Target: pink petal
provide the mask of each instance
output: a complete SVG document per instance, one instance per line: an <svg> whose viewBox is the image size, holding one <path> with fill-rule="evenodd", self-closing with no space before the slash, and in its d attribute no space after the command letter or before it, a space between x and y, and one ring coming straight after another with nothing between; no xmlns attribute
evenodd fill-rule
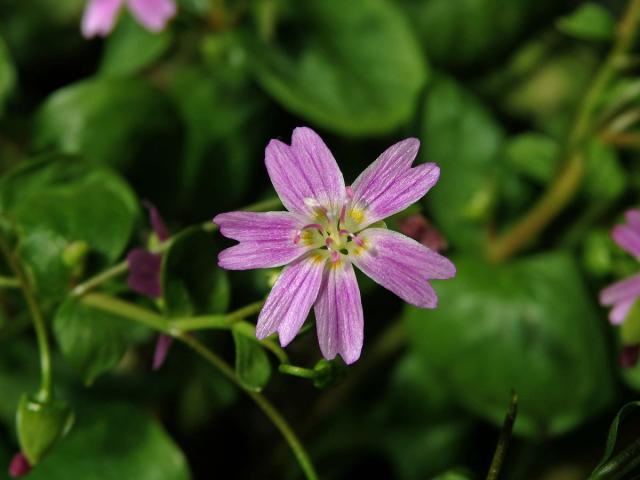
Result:
<svg viewBox="0 0 640 480"><path fill-rule="evenodd" d="M609 318L610 322L614 325L619 325L623 323L636 300L636 298L633 298L629 300L622 301L614 305L609 314Z"/></svg>
<svg viewBox="0 0 640 480"><path fill-rule="evenodd" d="M640 257L640 232L627 225L617 225L612 232L612 238L618 245L630 254L636 257Z"/></svg>
<svg viewBox="0 0 640 480"><path fill-rule="evenodd" d="M617 282L602 290L600 294L600 303L603 305L612 305L624 301L632 300L640 296L640 274L638 274L618 282Z"/></svg>
<svg viewBox="0 0 640 480"><path fill-rule="evenodd" d="M164 334L160 334L157 339L156 346L154 352L153 360L152 365L152 370L156 371L161 368L164 363L169 352L171 346L173 342L173 337Z"/></svg>
<svg viewBox="0 0 640 480"><path fill-rule="evenodd" d="M350 256L354 264L375 281L391 291L409 303L424 308L434 308L437 304L437 296L427 280L432 279L446 279L455 276L455 266L446 258L415 241L396 232L378 228L371 228L361 232L358 236L364 243L364 248L359 249L352 248Z"/></svg>
<svg viewBox="0 0 640 480"><path fill-rule="evenodd" d="M637 231L640 231L640 210L628 210L625 214L625 218L630 227Z"/></svg>
<svg viewBox="0 0 640 480"><path fill-rule="evenodd" d="M285 265L298 258L312 247L299 240L296 244L296 238L303 224L292 214L288 212L267 212L263 213L249 212L231 212L217 215L213 221L220 226L220 231L224 236L240 241L238 245L223 250L218 257L220 267L233 270L241 270L257 268L267 268Z"/></svg>
<svg viewBox="0 0 640 480"><path fill-rule="evenodd" d="M137 248L130 251L127 256L127 260L129 272L127 279L128 286L135 292L154 298L162 297L161 279L162 255L152 253L142 248Z"/></svg>
<svg viewBox="0 0 640 480"><path fill-rule="evenodd" d="M339 214L339 210L345 201L346 193L343 176L332 154L319 136L311 129L304 127L300 127L293 130L291 147L277 140L273 140L268 144L265 154L265 163L272 182L284 206L291 212L307 215L313 215L318 206L322 206L334 214Z"/></svg>
<svg viewBox="0 0 640 480"><path fill-rule="evenodd" d="M170 19L175 16L177 9L175 2L172 0L126 0L131 12L141 24L151 31L156 32L163 30Z"/></svg>
<svg viewBox="0 0 640 480"><path fill-rule="evenodd" d="M97 36L106 36L112 31L123 0L89 0L84 12L81 25L81 30L84 37L89 38Z"/></svg>
<svg viewBox="0 0 640 480"><path fill-rule="evenodd" d="M256 329L256 335L258 339L262 339L278 331L281 345L286 346L296 335L307 317L312 306L316 300L321 284L326 258L315 254L311 254L298 260L284 268L272 290L259 316Z"/></svg>
<svg viewBox="0 0 640 480"><path fill-rule="evenodd" d="M342 261L331 265L325 271L322 285L315 306L315 313L319 343L323 356L327 359L333 359L339 353L347 364L351 364L359 358L363 343L363 312L360 294L354 270L350 262Z"/></svg>
<svg viewBox="0 0 640 480"><path fill-rule="evenodd" d="M148 209L149 215L149 220L153 230L156 235L160 241L166 241L170 236L169 231L163 219L160 214L155 205L148 201L143 201L143 206Z"/></svg>
<svg viewBox="0 0 640 480"><path fill-rule="evenodd" d="M353 192L352 206L364 211L364 218L357 222L361 229L369 225L401 211L424 196L427 192L437 181L439 177L439 167L433 163L423 164L414 168L410 168L419 148L419 141L415 139L407 139L394 145L388 149L358 177L351 187Z"/></svg>
<svg viewBox="0 0 640 480"><path fill-rule="evenodd" d="M13 478L18 478L27 475L31 471L32 467L26 457L22 452L17 452L14 456L11 461L9 469L9 475Z"/></svg>

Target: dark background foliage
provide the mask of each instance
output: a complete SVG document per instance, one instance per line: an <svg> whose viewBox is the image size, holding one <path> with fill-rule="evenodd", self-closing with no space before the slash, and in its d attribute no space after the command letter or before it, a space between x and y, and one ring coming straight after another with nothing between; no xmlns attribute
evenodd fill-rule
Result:
<svg viewBox="0 0 640 480"><path fill-rule="evenodd" d="M297 430L323 479L390 478L402 480L484 478L513 389L519 394L519 413L502 476L511 479L578 479L587 477L603 454L608 426L618 409L640 389L640 366L623 370L617 364L622 341L597 302L598 290L637 269L636 263L615 246L607 234L625 209L637 205L640 186L637 125L640 91L632 62L602 89L596 127L581 144L583 175L569 202L539 235L531 235L519 252L498 263L489 261L493 235L516 223L561 172L567 145L588 88L614 42L614 25L624 12L624 1L484 0L179 0L179 16L160 34L150 34L125 13L108 39L86 41L78 31L84 0L3 0L0 8L0 231L22 263L52 333L55 392L75 410L75 425L31 473L33 479L88 479L301 478L300 470L282 438L251 400L185 347L176 345L160 372L149 371L155 336L151 330L69 299L72 287L122 260L130 249L145 245L150 229L141 200L154 202L177 237L165 257L163 273L164 298L155 302L129 292L121 275L100 288L169 317L224 313L265 297L273 272L223 272L216 267L215 254L228 243L218 235L188 226L209 221L214 215L274 196L262 159L269 138L289 141L292 127L308 124L325 138L349 182L388 145L411 135L422 140L419 161L436 161L442 169L440 182L411 212L424 214L444 236L459 273L454 280L435 282L441 306L432 311L409 308L393 295L361 277L366 328L363 356L354 366L331 365L329 386L318 390L311 381L278 373L277 361L238 332L217 331L198 334L204 342L238 368L245 384L267 395ZM20 291L0 289L0 479L17 449L15 414L20 396L37 391L38 350ZM287 349L294 364L312 368L320 358L313 328ZM623 443L636 437L632 420L622 426Z"/></svg>

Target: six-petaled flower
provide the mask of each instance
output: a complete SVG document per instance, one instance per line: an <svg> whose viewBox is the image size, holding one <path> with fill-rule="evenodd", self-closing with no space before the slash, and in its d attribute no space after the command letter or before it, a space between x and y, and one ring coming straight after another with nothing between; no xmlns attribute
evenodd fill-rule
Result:
<svg viewBox="0 0 640 480"><path fill-rule="evenodd" d="M261 339L277 332L283 347L294 339L313 306L315 314L320 348L325 358L331 359L340 354L347 364L359 359L363 341L363 310L353 265L409 303L424 308L435 308L438 299L428 280L452 278L456 269L449 260L412 239L379 225L381 220L402 210L422 197L438 181L439 169L433 162L411 167L419 148L418 139L406 139L389 148L347 188L334 157L319 136L310 128L295 128L290 146L273 139L266 148L266 166L273 185L288 212L233 212L217 215L214 220L223 235L241 242L219 253L219 264L222 268L236 270L285 266L274 286L258 318L256 334Z"/></svg>

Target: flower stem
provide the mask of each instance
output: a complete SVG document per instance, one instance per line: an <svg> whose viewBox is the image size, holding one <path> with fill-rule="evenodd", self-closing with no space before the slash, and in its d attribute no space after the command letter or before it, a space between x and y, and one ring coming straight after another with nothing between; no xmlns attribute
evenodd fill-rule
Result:
<svg viewBox="0 0 640 480"><path fill-rule="evenodd" d="M500 434L498 442L489 470L487 477L487 480L497 480L503 465L515 421L517 414L517 407L518 397L516 393L512 392L511 402L504 421Z"/></svg>
<svg viewBox="0 0 640 480"><path fill-rule="evenodd" d="M42 402L46 402L50 400L52 395L52 381L51 352L45 322L31 285L23 270L19 260L7 244L4 238L0 237L0 249L5 258L19 285L28 307L36 334L40 358L41 380L40 388L37 394L37 399Z"/></svg>
<svg viewBox="0 0 640 480"><path fill-rule="evenodd" d="M177 329L162 316L154 312L114 297L97 293L90 293L83 296L81 301L85 304L137 322L158 331L172 336L188 346L220 371L225 377L248 395L252 399L279 430L289 445L308 480L317 480L318 478L309 456L299 440L295 433L275 407L261 394L247 389L238 380L232 367L198 340L184 331ZM246 311L253 305L254 310L256 304L252 304L235 312Z"/></svg>
<svg viewBox="0 0 640 480"><path fill-rule="evenodd" d="M78 297L101 285L107 281L128 272L128 261L124 260L78 285L69 293L73 297ZM257 212L270 210L281 205L280 199L276 197L249 205L242 209L244 211L252 211ZM172 241L176 235L174 235L161 243L155 253L164 253L170 246ZM217 230L218 226L212 222L208 221L200 225L202 229L208 232L212 232Z"/></svg>
<svg viewBox="0 0 640 480"><path fill-rule="evenodd" d="M10 277L0 276L0 288L20 288L20 283L19 279L14 277Z"/></svg>
<svg viewBox="0 0 640 480"><path fill-rule="evenodd" d="M532 238L543 230L569 202L578 190L584 173L584 151L585 143L593 132L593 124L599 101L604 91L618 71L633 44L640 20L640 0L630 0L626 11L618 27L617 37L613 47L589 88L579 109L563 150L566 159L554 181L543 195L527 214L510 229L495 239L490 239L487 248L487 255L491 260L498 261L506 260L523 248Z"/></svg>

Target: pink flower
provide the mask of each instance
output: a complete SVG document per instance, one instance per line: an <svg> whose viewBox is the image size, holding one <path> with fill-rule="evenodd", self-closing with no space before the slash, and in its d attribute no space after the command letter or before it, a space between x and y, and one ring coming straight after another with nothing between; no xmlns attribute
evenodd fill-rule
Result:
<svg viewBox="0 0 640 480"><path fill-rule="evenodd" d="M17 452L14 456L11 461L9 469L9 475L13 478L18 478L27 475L31 471L32 467L29 462L25 456L22 452Z"/></svg>
<svg viewBox="0 0 640 480"><path fill-rule="evenodd" d="M363 341L363 310L353 265L409 303L424 308L435 308L438 298L427 280L452 278L456 269L449 260L412 239L377 225L383 219L402 210L422 197L438 181L439 169L433 162L410 168L419 148L418 139L406 139L389 148L355 180L351 187L345 187L343 176L332 154L319 136L310 128L295 128L291 147L274 139L267 145L265 162L271 180L287 212L233 212L217 215L214 220L223 235L241 242L219 253L219 264L222 268L236 270L285 266L259 316L255 335L261 339L277 332L283 347L293 340L314 305L319 343L323 356L330 360L338 354L349 364L359 359Z"/></svg>
<svg viewBox="0 0 640 480"><path fill-rule="evenodd" d="M600 294L600 303L605 306L612 306L609 316L610 322L615 325L622 324L626 318L633 305L640 296L640 273L618 282L602 290ZM640 258L640 210L628 210L625 215L627 223L615 227L612 232L612 236L615 242L627 252L635 257Z"/></svg>
<svg viewBox="0 0 640 480"><path fill-rule="evenodd" d="M146 28L153 32L158 32L164 29L167 22L176 14L177 8L174 0L89 0L84 12L81 27L83 35L87 38L98 36L106 36L112 31L118 15L122 7L126 5L135 18Z"/></svg>

